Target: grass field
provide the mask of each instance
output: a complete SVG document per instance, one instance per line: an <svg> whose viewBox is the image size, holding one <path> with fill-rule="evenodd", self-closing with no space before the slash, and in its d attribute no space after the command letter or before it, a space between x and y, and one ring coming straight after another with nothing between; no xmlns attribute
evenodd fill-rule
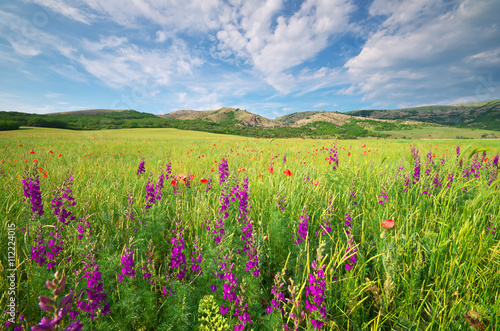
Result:
<svg viewBox="0 0 500 331"><path fill-rule="evenodd" d="M8 330L28 329L40 323L63 331L68 325L85 330L442 330L500 330L500 249L498 229L500 223L500 183L498 179L499 140L350 140L255 139L170 129L140 129L97 131L72 131L34 128L0 133L0 209L1 229L0 285L2 289L0 322ZM58 270L57 281L45 286Z"/></svg>

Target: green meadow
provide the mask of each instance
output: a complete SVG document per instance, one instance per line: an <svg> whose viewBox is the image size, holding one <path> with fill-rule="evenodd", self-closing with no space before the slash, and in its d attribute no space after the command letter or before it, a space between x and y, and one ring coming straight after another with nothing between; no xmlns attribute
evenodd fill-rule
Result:
<svg viewBox="0 0 500 331"><path fill-rule="evenodd" d="M475 139L426 140L425 132L403 133L412 140L396 139L381 140L259 139L171 129L130 129L91 131L27 128L0 133L0 250L1 323L9 331L21 325L27 331L47 317L58 321L52 329L63 329L78 320L88 330L500 330L500 221L499 140ZM45 283L54 279L56 271L67 277L65 287L55 296ZM15 298L15 314L9 313L11 298ZM8 254L15 241L15 260ZM49 298L46 304L39 305L41 295ZM13 271L15 275L15 289L10 290Z"/></svg>

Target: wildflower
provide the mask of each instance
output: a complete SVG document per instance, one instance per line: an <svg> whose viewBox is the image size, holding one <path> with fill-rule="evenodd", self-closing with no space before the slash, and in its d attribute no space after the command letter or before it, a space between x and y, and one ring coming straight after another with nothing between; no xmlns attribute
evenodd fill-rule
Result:
<svg viewBox="0 0 500 331"><path fill-rule="evenodd" d="M289 177L292 175L291 171L287 169L284 171L284 174Z"/></svg>
<svg viewBox="0 0 500 331"><path fill-rule="evenodd" d="M35 215L42 216L44 213L43 206L40 189L40 184L39 180L38 175L34 169L31 173L25 171L25 179L23 179L23 187L24 197L23 201L29 200L31 204L31 215L32 219Z"/></svg>
<svg viewBox="0 0 500 331"><path fill-rule="evenodd" d="M394 227L395 223L393 220L388 219L388 220L383 221L381 224L381 226L386 228L389 229Z"/></svg>
<svg viewBox="0 0 500 331"><path fill-rule="evenodd" d="M77 296L77 308L81 311L86 312L90 317L91 321L94 320L99 310L104 317L110 311L103 288L103 285L101 281L101 276L102 274L99 270L99 266L96 262L96 258L93 252L96 247L94 243L90 243L90 250L82 262L86 262L82 271L78 271L82 279L86 279L86 288L79 289L80 295ZM74 311L73 314L78 314L78 311Z"/></svg>
<svg viewBox="0 0 500 331"><path fill-rule="evenodd" d="M229 167L226 159L222 159L221 163L219 165L219 176L220 180L219 184L221 185L228 179L229 175Z"/></svg>
<svg viewBox="0 0 500 331"><path fill-rule="evenodd" d="M298 237L296 241L295 240L295 245L297 245L307 238L308 230L308 225L309 217L307 211L307 205L305 205L303 211L302 215L300 217L301 222L299 222L298 227Z"/></svg>
<svg viewBox="0 0 500 331"><path fill-rule="evenodd" d="M190 180L194 180L196 176L192 174L190 174L189 178Z"/></svg>
<svg viewBox="0 0 500 331"><path fill-rule="evenodd" d="M175 186L176 185L179 183L174 179L171 181L171 184Z"/></svg>
<svg viewBox="0 0 500 331"><path fill-rule="evenodd" d="M256 177L261 178L263 177L261 173L258 173L258 176Z"/></svg>
<svg viewBox="0 0 500 331"><path fill-rule="evenodd" d="M48 154L49 153L53 154L53 151L52 150L49 150Z"/></svg>
<svg viewBox="0 0 500 331"><path fill-rule="evenodd" d="M345 221L344 223L346 230L345 229L348 239L348 246L346 250L346 257L348 257L348 261L346 263L345 267L347 271L352 270L357 263L357 250L355 246L356 246L353 238L351 220L351 216L349 212L348 212L345 217Z"/></svg>
<svg viewBox="0 0 500 331"><path fill-rule="evenodd" d="M121 275L119 275L118 280L119 284L124 278L124 276L129 276L133 278L135 277L135 264L133 258L134 250L130 249L132 245L132 244L127 245L129 246L125 246L124 253L121 258L120 263L123 267L121 270Z"/></svg>
<svg viewBox="0 0 500 331"><path fill-rule="evenodd" d="M273 168L271 165L268 169L268 170L272 175L273 173Z"/></svg>
<svg viewBox="0 0 500 331"><path fill-rule="evenodd" d="M312 183L314 186L320 185L319 184L319 180L318 182L317 180Z"/></svg>
<svg viewBox="0 0 500 331"><path fill-rule="evenodd" d="M53 319L43 317L39 324L31 328L32 331L55 330L68 313L71 306L73 295L72 293L68 294L62 298L58 304L57 301L58 297L60 296L66 285L66 276L61 277L60 272L56 272L54 280L46 282L46 287L50 290L52 290L54 297L50 298L46 296L42 296L38 297L39 301L39 307L44 311L52 313L54 317ZM77 320L69 324L65 329L65 331L80 331L84 325ZM22 330L22 324L20 329L17 327L13 330Z"/></svg>
<svg viewBox="0 0 500 331"><path fill-rule="evenodd" d="M207 179L203 178L202 179L201 177L200 182L204 184L207 183Z"/></svg>
<svg viewBox="0 0 500 331"><path fill-rule="evenodd" d="M137 171L137 174L140 178L141 175L145 173L145 163L144 158L140 163Z"/></svg>
<svg viewBox="0 0 500 331"><path fill-rule="evenodd" d="M240 167L239 169L238 167L238 173L246 170L245 169L245 168Z"/></svg>

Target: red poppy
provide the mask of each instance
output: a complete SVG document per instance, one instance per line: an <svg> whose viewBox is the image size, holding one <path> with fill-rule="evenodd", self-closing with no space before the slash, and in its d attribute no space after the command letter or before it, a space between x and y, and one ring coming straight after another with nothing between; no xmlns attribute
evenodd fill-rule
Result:
<svg viewBox="0 0 500 331"><path fill-rule="evenodd" d="M204 184L207 183L207 179L203 178L202 179L201 177L200 182Z"/></svg>
<svg viewBox="0 0 500 331"><path fill-rule="evenodd" d="M239 172L245 171L245 169L241 167L239 167L238 169L238 173Z"/></svg>
<svg viewBox="0 0 500 331"><path fill-rule="evenodd" d="M186 181L186 176L182 174L179 174L179 179L185 181Z"/></svg>
<svg viewBox="0 0 500 331"><path fill-rule="evenodd" d="M58 157L61 157L62 155L63 154L58 154Z"/></svg>
<svg viewBox="0 0 500 331"><path fill-rule="evenodd" d="M48 177L47 172L44 172L43 174L43 178L47 178Z"/></svg>
<svg viewBox="0 0 500 331"><path fill-rule="evenodd" d="M192 180L196 177L196 176L192 174L191 173L189 177L191 181Z"/></svg>
<svg viewBox="0 0 500 331"><path fill-rule="evenodd" d="M2 163L6 162L2 159L1 162Z"/></svg>
<svg viewBox="0 0 500 331"><path fill-rule="evenodd" d="M319 181L314 181L312 184L315 186L319 185Z"/></svg>
<svg viewBox="0 0 500 331"><path fill-rule="evenodd" d="M393 228L395 224L393 220L388 219L388 220L383 221L381 224L381 226L386 228L388 229Z"/></svg>
<svg viewBox="0 0 500 331"><path fill-rule="evenodd" d="M261 173L259 173L258 176L260 178L262 178L263 177Z"/></svg>
<svg viewBox="0 0 500 331"><path fill-rule="evenodd" d="M33 163L37 163L39 161L35 159L34 161L33 159Z"/></svg>
<svg viewBox="0 0 500 331"><path fill-rule="evenodd" d="M488 158L486 158L485 157L484 162L488 161Z"/></svg>
<svg viewBox="0 0 500 331"><path fill-rule="evenodd" d="M36 153L32 150L31 149L30 154L34 154Z"/></svg>
<svg viewBox="0 0 500 331"><path fill-rule="evenodd" d="M348 152L348 156L352 155L351 154L351 152Z"/></svg>
<svg viewBox="0 0 500 331"><path fill-rule="evenodd" d="M175 186L176 185L179 183L175 180L173 180L172 179L171 184Z"/></svg>
<svg viewBox="0 0 500 331"><path fill-rule="evenodd" d="M40 174L41 173L43 172L43 168L41 166L39 169Z"/></svg>
<svg viewBox="0 0 500 331"><path fill-rule="evenodd" d="M435 158L436 156L435 152L434 154L433 152L432 157Z"/></svg>
<svg viewBox="0 0 500 331"><path fill-rule="evenodd" d="M272 175L273 173L273 167L270 166L268 169L268 170Z"/></svg>
<svg viewBox="0 0 500 331"><path fill-rule="evenodd" d="M289 177L292 175L291 171L287 169L284 171L284 174Z"/></svg>
<svg viewBox="0 0 500 331"><path fill-rule="evenodd" d="M20 144L19 147L22 147L24 145Z"/></svg>
<svg viewBox="0 0 500 331"><path fill-rule="evenodd" d="M214 172L215 171L213 167L211 170L211 172Z"/></svg>
<svg viewBox="0 0 500 331"><path fill-rule="evenodd" d="M48 152L52 154L54 152L52 150L48 150L50 151Z"/></svg>

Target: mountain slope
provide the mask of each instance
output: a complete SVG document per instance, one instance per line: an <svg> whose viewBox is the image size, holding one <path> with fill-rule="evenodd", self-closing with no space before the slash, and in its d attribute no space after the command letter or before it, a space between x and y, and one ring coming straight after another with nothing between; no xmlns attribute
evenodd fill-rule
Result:
<svg viewBox="0 0 500 331"><path fill-rule="evenodd" d="M500 99L489 101L474 103L444 106L428 106L409 108L390 110L359 110L347 112L346 114L373 119L409 120L433 123L451 126L495 130L500 131Z"/></svg>
<svg viewBox="0 0 500 331"><path fill-rule="evenodd" d="M235 108L230 108L224 107L217 110L202 111L186 110L181 110L172 112L166 115L159 115L159 117L167 119L190 120L200 120L227 125L236 125L248 127L260 127L269 128L283 126L283 124L249 112L248 111Z"/></svg>

